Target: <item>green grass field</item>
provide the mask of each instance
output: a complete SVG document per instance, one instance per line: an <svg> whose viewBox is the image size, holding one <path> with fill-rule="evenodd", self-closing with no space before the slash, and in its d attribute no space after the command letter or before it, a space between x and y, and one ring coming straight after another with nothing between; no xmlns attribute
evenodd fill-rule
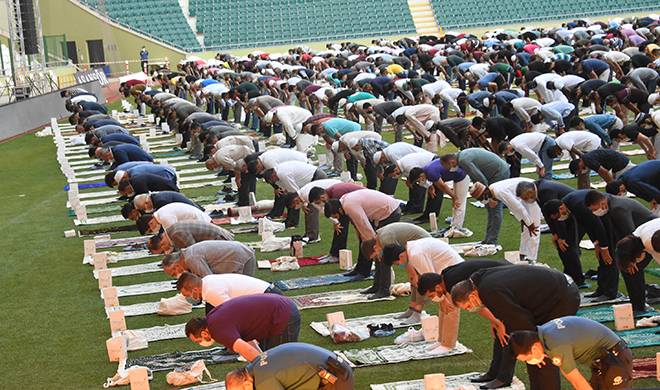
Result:
<svg viewBox="0 0 660 390"><path fill-rule="evenodd" d="M81 264L83 246L81 238L64 238L63 231L74 227L65 207L66 195L62 188L67 183L57 164L52 139L27 135L0 145L0 173L4 181L0 193L0 228L4 232L0 241L0 250L3 255L0 285L6 294L0 305L2 335L0 339L3 373L0 389L99 389L106 378L114 375L118 364L108 362L104 343L110 333L96 281L92 276L91 266ZM422 378L425 373L441 372L449 375L487 369L491 355L491 338L487 323L475 314L461 312L460 341L475 352L461 356L358 369L356 373L356 389L367 389L369 384ZM330 349L377 346L393 343L393 338L373 338L361 343L337 346L308 327L309 322L323 320L326 312L343 310L347 318L403 310L408 304L408 298L399 298L393 301L302 311L303 324L299 340ZM278 274L260 270L256 276L266 280L273 280L338 272L338 265L321 265ZM198 309L194 314L168 318L151 315L127 318L128 329L184 322L193 315L203 315ZM186 339L153 342L148 349L130 353L136 356L200 348ZM517 250L519 242L519 226L506 212L500 240L504 250ZM468 206L466 226L476 234L471 240L483 238L487 211ZM305 247L305 255L327 254L332 233L329 222L322 217L322 242ZM539 260L559 269L561 264L548 235L543 235ZM124 285L168 279L164 272L115 278L114 285ZM335 286L294 291L294 295L323 291L367 287L368 281ZM173 293L123 298L121 304L153 301ZM220 379L238 364L223 364L209 367L214 377ZM155 389L171 388L165 381L165 373L157 373L150 386ZM596 268L596 262L592 252L585 251L583 257L583 269ZM272 197L271 187L262 182L258 187L258 200ZM217 188L205 188L185 192L188 196L213 195ZM634 349L635 357L654 356L657 347ZM397 194L400 199L407 199L406 186L400 183ZM256 235L247 234L237 236L240 241L257 241ZM654 379L635 383L640 387L658 386ZM445 202L439 221L449 215L450 202ZM517 376L527 382L523 364L518 364ZM357 254L355 233L351 233L350 248ZM285 253L258 254L258 259L277 257ZM404 271L397 269L397 281L406 281ZM302 220L300 228L280 234L302 233ZM647 283L658 283L658 279L647 276ZM437 312L431 305L426 305L427 312ZM145 260L122 262L127 266ZM391 141L392 133L387 133L385 138Z"/></svg>

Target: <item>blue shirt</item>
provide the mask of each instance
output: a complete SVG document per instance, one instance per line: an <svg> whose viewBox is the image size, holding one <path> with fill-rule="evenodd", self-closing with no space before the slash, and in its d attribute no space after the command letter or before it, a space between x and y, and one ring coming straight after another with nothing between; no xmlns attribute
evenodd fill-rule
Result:
<svg viewBox="0 0 660 390"><path fill-rule="evenodd" d="M462 181L466 177L466 173L462 168L458 167L456 171L453 172L445 168L441 165L440 159L435 159L425 166L424 165L423 170L427 176L427 180L434 183L441 179L446 182L450 181L457 182Z"/></svg>
<svg viewBox="0 0 660 390"><path fill-rule="evenodd" d="M142 163L126 169L130 176L136 176L144 174L151 174L163 177L169 180L176 181L176 173L172 167L149 163ZM127 164L126 163L119 166L118 169Z"/></svg>
<svg viewBox="0 0 660 390"><path fill-rule="evenodd" d="M583 70L587 73L593 71L598 74L599 74L609 69L609 65L605 62L601 60L595 59L587 59L582 61Z"/></svg>
<svg viewBox="0 0 660 390"><path fill-rule="evenodd" d="M212 84L216 84L220 82L219 81L212 79L205 79L200 82L200 83L202 87L205 87Z"/></svg>
<svg viewBox="0 0 660 390"><path fill-rule="evenodd" d="M365 92L357 92L352 95L351 95L346 99L348 103L354 103L361 100L374 99L375 99L375 96L369 93Z"/></svg>
<svg viewBox="0 0 660 390"><path fill-rule="evenodd" d="M334 138L337 133L344 135L348 133L361 130L360 124L352 121L341 118L332 118L322 123L322 127L323 126L327 135Z"/></svg>
<svg viewBox="0 0 660 390"><path fill-rule="evenodd" d="M101 137L100 139L103 144L110 142L115 142L122 143L131 144L139 146L140 144L138 139L131 135L123 133L111 133L113 134L108 134Z"/></svg>

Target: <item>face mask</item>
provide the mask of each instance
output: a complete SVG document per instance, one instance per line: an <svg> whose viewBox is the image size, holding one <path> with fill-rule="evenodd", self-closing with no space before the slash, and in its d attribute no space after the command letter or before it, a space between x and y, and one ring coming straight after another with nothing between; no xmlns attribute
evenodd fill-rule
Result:
<svg viewBox="0 0 660 390"><path fill-rule="evenodd" d="M480 306L474 306L467 310L470 312L474 313L480 311L483 307L483 305L478 305Z"/></svg>
<svg viewBox="0 0 660 390"><path fill-rule="evenodd" d="M528 366L529 365L537 365L542 363L544 359L542 358L533 358L527 361Z"/></svg>
<svg viewBox="0 0 660 390"><path fill-rule="evenodd" d="M431 183L427 180L421 183L419 183L420 186L426 189L428 189L431 185Z"/></svg>
<svg viewBox="0 0 660 390"><path fill-rule="evenodd" d="M442 302L444 297L436 295L436 296L431 299L432 302L438 303Z"/></svg>
<svg viewBox="0 0 660 390"><path fill-rule="evenodd" d="M204 340L202 339L198 344L205 347L209 347L213 345L215 343L213 339L208 340Z"/></svg>
<svg viewBox="0 0 660 390"><path fill-rule="evenodd" d="M458 167L453 167L448 170L451 172L456 172L458 171Z"/></svg>
<svg viewBox="0 0 660 390"><path fill-rule="evenodd" d="M153 213L154 211L154 209L152 208L145 208L145 213Z"/></svg>
<svg viewBox="0 0 660 390"><path fill-rule="evenodd" d="M599 209L595 211L593 211L593 213L594 215L600 217L601 217L607 214L608 210L609 209Z"/></svg>
<svg viewBox="0 0 660 390"><path fill-rule="evenodd" d="M515 155L515 151L513 151L505 153L506 156L510 157Z"/></svg>
<svg viewBox="0 0 660 390"><path fill-rule="evenodd" d="M524 203L532 204L536 202L537 201L533 198L528 198L524 200L526 202Z"/></svg>
<svg viewBox="0 0 660 390"><path fill-rule="evenodd" d="M566 221L570 216L570 214L562 215L560 214L559 218L558 216L558 221Z"/></svg>

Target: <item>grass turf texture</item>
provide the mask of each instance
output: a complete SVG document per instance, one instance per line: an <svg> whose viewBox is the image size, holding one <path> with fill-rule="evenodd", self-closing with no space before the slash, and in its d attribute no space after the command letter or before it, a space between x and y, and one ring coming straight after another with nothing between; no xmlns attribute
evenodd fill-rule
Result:
<svg viewBox="0 0 660 390"><path fill-rule="evenodd" d="M55 148L51 138L39 138L27 135L0 145L0 172L4 180L0 196L0 227L4 233L0 242L0 249L4 256L0 285L8 294L0 304L2 335L0 342L4 371L1 388L51 389L55 388L98 389L104 381L115 373L118 364L108 362L104 341L109 337L109 326L90 266L80 264L83 252L82 238L63 238L63 231L74 227L65 207L66 194L61 188L66 184L55 159ZM356 374L356 389L367 389L369 384L418 379L427 373L442 372L450 375L473 371L484 371L490 362L492 341L486 321L471 313L461 312L460 341L474 353L453 357L357 369ZM394 338L373 338L358 344L334 345L329 338L322 338L307 325L312 321L323 321L327 312L343 310L347 318L400 311L407 307L408 297L390 301L303 311L300 340L330 349L360 348L391 344ZM321 265L284 273L273 273L267 270L258 270L256 276L266 280L274 280L339 272L337 265ZM193 314L168 318L154 315L126 318L129 329L184 322L193 315L203 315L203 310L196 310ZM130 357L200 348L186 339L153 342L148 349L131 353ZM519 226L506 211L499 241L505 250L517 250L519 243ZM474 231L475 236L464 241L483 238L487 210L469 206L465 226ZM304 248L307 256L325 254L329 248L332 233L329 221L321 217L321 242ZM561 270L561 264L548 234L543 236L538 260ZM166 279L164 272L115 278L114 285L125 285ZM287 295L296 295L369 286L370 281L292 291ZM121 298L122 305L156 300L172 293ZM239 363L209 366L214 378L222 379L227 371L237 367ZM597 267L593 251L584 251L582 259L584 270ZM158 373L150 384L153 389L172 388L166 383L164 373ZM272 198L272 188L261 181L258 185L258 199ZM189 197L213 194L217 188L206 188L184 191ZM634 349L636 358L655 356L656 347ZM516 375L527 384L527 377L523 363L518 363ZM638 380L635 387L650 387L658 384L654 379ZM349 247L357 255L357 240L352 226ZM403 182L397 188L397 198L407 199L407 189ZM450 201L444 202L439 221L450 215ZM244 234L236 236L239 241L257 241L257 234ZM273 258L286 253L257 254L258 259ZM397 282L406 281L405 272L396 268ZM279 236L303 232L302 218L300 226ZM126 265L155 260L154 258L121 262ZM657 283L660 279L646 274L647 283ZM430 303L425 309L435 314L436 310ZM392 133L385 133L385 139L392 142ZM115 236L134 236L135 231ZM582 372L588 376L589 370L582 366ZM571 388L564 379L563 388ZM402 220L409 220L413 216L404 216ZM622 280L620 290L626 292Z"/></svg>

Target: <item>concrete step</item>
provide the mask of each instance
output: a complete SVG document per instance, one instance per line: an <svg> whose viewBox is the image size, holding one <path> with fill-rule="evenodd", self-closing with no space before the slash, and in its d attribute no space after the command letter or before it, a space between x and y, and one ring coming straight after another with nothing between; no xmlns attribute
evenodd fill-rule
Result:
<svg viewBox="0 0 660 390"><path fill-rule="evenodd" d="M433 15L429 15L431 16L417 17L413 17L413 21L418 22L429 22L427 21L435 22L435 17L434 19Z"/></svg>

